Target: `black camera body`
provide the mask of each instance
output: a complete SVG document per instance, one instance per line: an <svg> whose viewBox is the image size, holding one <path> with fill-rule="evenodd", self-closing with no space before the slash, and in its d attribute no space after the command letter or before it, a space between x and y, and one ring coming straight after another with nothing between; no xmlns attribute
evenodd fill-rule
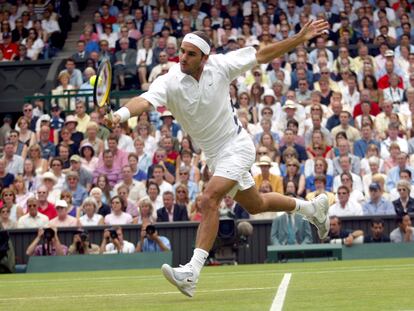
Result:
<svg viewBox="0 0 414 311"><path fill-rule="evenodd" d="M117 230L112 228L110 230L109 228L110 236L112 239L118 238Z"/></svg>
<svg viewBox="0 0 414 311"><path fill-rule="evenodd" d="M156 229L154 225L149 225L146 227L146 231L147 235L151 235L155 233Z"/></svg>
<svg viewBox="0 0 414 311"><path fill-rule="evenodd" d="M50 228L46 228L45 230L44 228L44 236L45 240L50 241L55 237L55 232L54 230Z"/></svg>
<svg viewBox="0 0 414 311"><path fill-rule="evenodd" d="M84 232L80 233L80 238L82 242L83 242L87 241L89 237L87 232Z"/></svg>

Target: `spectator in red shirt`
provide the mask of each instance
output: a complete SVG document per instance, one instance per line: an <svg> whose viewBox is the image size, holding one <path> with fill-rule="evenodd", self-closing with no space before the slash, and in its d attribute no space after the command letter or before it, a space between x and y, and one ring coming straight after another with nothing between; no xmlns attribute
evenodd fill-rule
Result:
<svg viewBox="0 0 414 311"><path fill-rule="evenodd" d="M161 147L165 149L166 151L167 156L166 161L170 163L175 167L176 165L176 161L179 155L179 153L178 152L174 150L174 146L173 139L171 136L164 136L163 138L162 136L160 143Z"/></svg>
<svg viewBox="0 0 414 311"><path fill-rule="evenodd" d="M3 33L3 41L4 43L0 45L0 48L3 54L3 58L6 60L10 60L10 61L14 60L15 57L19 55L18 45L12 42L12 38L11 33Z"/></svg>
<svg viewBox="0 0 414 311"><path fill-rule="evenodd" d="M109 24L111 25L116 23L117 21L115 16L111 16L109 12L109 7L107 4L103 4L101 7L102 13L101 22L104 26L104 24Z"/></svg>
<svg viewBox="0 0 414 311"><path fill-rule="evenodd" d="M391 75L393 74L395 69L394 62L393 60L389 60L387 59L385 66L386 73L378 80L378 87L381 89L385 89L389 87L391 85L390 84L389 80ZM398 87L403 89L403 81L401 77L399 77L399 80Z"/></svg>
<svg viewBox="0 0 414 311"><path fill-rule="evenodd" d="M370 100L371 98L369 89L365 89L361 91L360 96L360 101L355 107L353 113L353 117L355 118L360 115L362 115L362 103L366 102L370 103L370 107L371 107L369 114L374 116L378 115L381 111L381 110L378 103Z"/></svg>
<svg viewBox="0 0 414 311"><path fill-rule="evenodd" d="M54 218L58 215L54 205L51 203L47 201L47 200L49 193L47 188L45 185L41 185L37 190L37 196L39 204L39 206L38 211L43 214L47 216L50 220Z"/></svg>

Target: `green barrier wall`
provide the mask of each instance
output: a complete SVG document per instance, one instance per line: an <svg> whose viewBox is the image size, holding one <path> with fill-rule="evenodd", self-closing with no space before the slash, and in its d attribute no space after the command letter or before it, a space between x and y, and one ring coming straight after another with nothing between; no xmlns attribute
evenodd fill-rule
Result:
<svg viewBox="0 0 414 311"><path fill-rule="evenodd" d="M122 254L88 255L58 256L45 256L39 257L35 256L30 258L28 263L26 273L58 272L88 271L109 270L132 269L159 268L165 263L172 264L172 252L161 252L159 253L144 253Z"/></svg>

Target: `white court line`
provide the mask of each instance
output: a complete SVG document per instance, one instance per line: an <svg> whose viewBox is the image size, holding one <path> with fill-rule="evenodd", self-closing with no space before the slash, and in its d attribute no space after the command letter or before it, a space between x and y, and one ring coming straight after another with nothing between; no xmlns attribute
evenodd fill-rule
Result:
<svg viewBox="0 0 414 311"><path fill-rule="evenodd" d="M157 281L164 278L160 275L158 276L123 276L84 278L73 278L51 279L9 280L0 278L0 287L5 287L9 284L14 284L43 283L58 282L63 283L84 281L86 282L109 281L133 279L147 281ZM338 267L337 269L333 269L309 270L299 270L293 272L296 274L318 274L341 273L357 272L384 271L412 270L410 268L414 267L414 264L403 264L401 265L384 265L368 267L370 266L356 266L351 268L347 267ZM263 274L284 274L284 271L274 271L270 270L255 270L247 271L225 272L225 275ZM203 278L216 278L218 273L222 276L223 272L214 272L207 275L203 275ZM21 275L23 279L25 275ZM99 272L97 271L89 271L92 272Z"/></svg>
<svg viewBox="0 0 414 311"><path fill-rule="evenodd" d="M143 293L119 293L97 294L75 295L67 295L45 296L23 297L0 298L0 303L4 302L13 301L38 300L61 299L68 299L91 298L103 298L122 297L147 296L149 295L154 296L154 292L145 292ZM196 295L207 293L211 293L243 291L251 292L252 291L274 290L277 287L255 287L253 288L250 287L246 288L236 288L220 289L198 290ZM178 291L166 291L164 292L157 292L156 295L183 295Z"/></svg>
<svg viewBox="0 0 414 311"><path fill-rule="evenodd" d="M285 273L283 278L279 286L276 294L270 309L270 311L282 311L287 291L292 274L290 273Z"/></svg>

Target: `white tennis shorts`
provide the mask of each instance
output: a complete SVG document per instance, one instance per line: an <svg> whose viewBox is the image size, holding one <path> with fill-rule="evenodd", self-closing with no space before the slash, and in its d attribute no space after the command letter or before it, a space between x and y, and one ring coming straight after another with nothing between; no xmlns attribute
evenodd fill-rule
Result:
<svg viewBox="0 0 414 311"><path fill-rule="evenodd" d="M228 194L233 197L234 197L239 190L245 190L255 185L254 180L250 172L249 172L255 160L255 147L253 142L246 131L243 129L236 137L223 146L222 150L218 156L213 159L207 159L207 163L212 173L213 171L213 176L217 176L227 178L231 180L237 181L237 183Z"/></svg>

